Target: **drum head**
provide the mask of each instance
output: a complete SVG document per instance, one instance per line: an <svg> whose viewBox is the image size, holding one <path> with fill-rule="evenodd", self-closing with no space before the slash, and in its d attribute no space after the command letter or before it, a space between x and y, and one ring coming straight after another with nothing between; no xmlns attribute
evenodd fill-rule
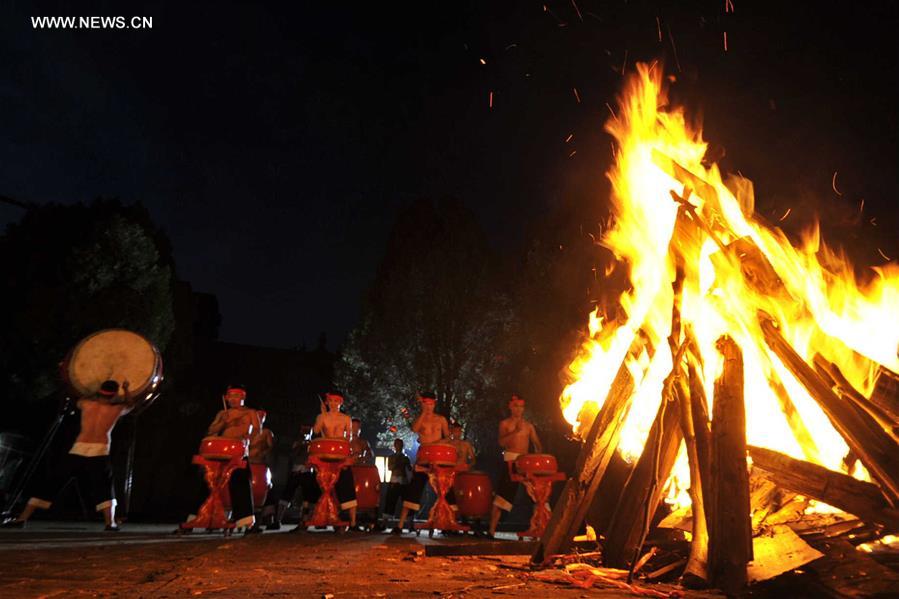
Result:
<svg viewBox="0 0 899 599"><path fill-rule="evenodd" d="M75 391L84 396L95 394L105 380L114 380L120 383L128 380L131 395L139 394L159 381L160 359L156 348L144 337L136 333L122 329L109 329L92 334L81 341L72 351L65 370L69 382ZM120 395L125 394L120 388Z"/></svg>

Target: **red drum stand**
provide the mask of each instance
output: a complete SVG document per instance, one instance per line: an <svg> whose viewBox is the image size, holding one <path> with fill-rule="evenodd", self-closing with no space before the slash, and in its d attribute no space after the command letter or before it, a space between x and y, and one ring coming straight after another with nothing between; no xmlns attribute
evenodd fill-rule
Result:
<svg viewBox="0 0 899 599"><path fill-rule="evenodd" d="M527 537L537 539L541 538L551 517L551 511L548 505L548 501L552 491L553 482L565 479L565 473L557 471L556 459L550 454L524 454L517 459L511 473L512 480L522 482L535 505L528 530L518 533L519 538Z"/></svg>
<svg viewBox="0 0 899 599"><path fill-rule="evenodd" d="M340 459L341 460L323 459L313 455L307 459L307 465L314 467L317 481L321 491L321 495L315 506L313 511L309 518L304 522L304 526L330 526L338 527L349 526L349 522L339 519L339 506L334 488L342 470L351 465L352 460Z"/></svg>
<svg viewBox="0 0 899 599"><path fill-rule="evenodd" d="M453 486L457 469L456 465L437 464L432 462L428 466L428 473L429 481L437 496L437 500L430 510L428 520L424 523L416 525L416 529L427 529L432 537L434 529L444 531L469 531L471 527L459 523L455 512L446 499L446 495Z"/></svg>
<svg viewBox="0 0 899 599"><path fill-rule="evenodd" d="M191 530L196 528L217 529L223 529L228 533L235 527L234 523L229 521L224 503L225 495L233 471L244 466L242 457L233 457L229 460L211 460L199 455L194 455L191 462L204 468L204 476L210 491L208 496L199 509L195 517L179 526L180 530Z"/></svg>

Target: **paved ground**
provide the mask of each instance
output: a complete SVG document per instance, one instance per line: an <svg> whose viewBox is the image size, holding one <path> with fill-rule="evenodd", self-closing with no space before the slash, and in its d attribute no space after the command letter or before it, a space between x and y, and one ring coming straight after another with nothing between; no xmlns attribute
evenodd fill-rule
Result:
<svg viewBox="0 0 899 599"><path fill-rule="evenodd" d="M529 576L525 556L424 557L425 544L471 542L472 538L431 539L409 535L398 537L381 534L350 533L342 536L327 532L296 534L275 531L246 538L206 534L171 536L172 526L130 525L121 533L103 533L100 524L32 523L26 531L0 531L0 598L51 597L304 597L341 599L347 597L592 597L630 597L620 589L578 589L560 581L553 583L537 581ZM654 584L653 589L666 593L675 587Z"/></svg>

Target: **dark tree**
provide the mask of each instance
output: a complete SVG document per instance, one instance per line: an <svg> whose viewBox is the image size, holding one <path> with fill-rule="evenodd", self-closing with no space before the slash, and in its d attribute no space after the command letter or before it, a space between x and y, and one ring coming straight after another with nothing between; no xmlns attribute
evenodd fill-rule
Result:
<svg viewBox="0 0 899 599"><path fill-rule="evenodd" d="M484 233L470 212L456 201L419 201L400 213L390 236L384 256L365 301L360 324L351 332L336 370L336 382L349 393L352 411L365 419L368 429L377 428L384 442L394 435L388 427L397 426L397 434L409 436L404 409L414 416L416 392L427 387L438 394L438 410L467 424L472 437L482 436L485 411L495 404L495 382L500 361L495 342L508 320L507 302L494 275L493 258Z"/></svg>
<svg viewBox="0 0 899 599"><path fill-rule="evenodd" d="M555 207L540 219L534 221L528 231L524 250L510 258L503 271L511 274L507 287L512 298L509 322L496 344L503 363L497 385L504 393L500 407L511 392L518 392L526 399L528 417L534 420L547 449L561 459L572 447L563 440L572 430L560 415L559 398L564 387L572 378L568 368L586 339L588 315L598 307L606 322L615 316L614 310L624 283L622 276L627 271L605 273L613 262L612 253L600 246L601 226L590 213L596 211L588 201Z"/></svg>
<svg viewBox="0 0 899 599"><path fill-rule="evenodd" d="M153 224L144 208L139 205L124 206L118 200L98 200L89 204L51 205L29 208L20 222L10 225L0 240L0 293L4 298L5 309L0 314L0 365L5 375L2 380L2 402L21 405L48 398L59 389L58 363L80 338L103 328L122 327L144 334L162 350L166 346L173 329L172 264L170 247L166 238Z"/></svg>

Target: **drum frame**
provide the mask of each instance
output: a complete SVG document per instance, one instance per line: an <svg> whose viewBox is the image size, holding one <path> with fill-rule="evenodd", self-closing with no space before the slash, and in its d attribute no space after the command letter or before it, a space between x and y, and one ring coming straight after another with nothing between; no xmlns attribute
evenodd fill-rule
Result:
<svg viewBox="0 0 899 599"><path fill-rule="evenodd" d="M87 340L103 333L123 331L140 337L152 348L155 359L153 373L147 384L132 396L130 403L136 407L130 413L136 415L142 412L160 396L158 389L164 379L164 370L162 357L160 351L146 336L128 329L118 328L109 328L97 331L82 338L68 351L64 359L59 365L59 373L69 395L76 398L84 396L85 392L77 387L71 379L69 372L71 362L77 349L83 345Z"/></svg>

